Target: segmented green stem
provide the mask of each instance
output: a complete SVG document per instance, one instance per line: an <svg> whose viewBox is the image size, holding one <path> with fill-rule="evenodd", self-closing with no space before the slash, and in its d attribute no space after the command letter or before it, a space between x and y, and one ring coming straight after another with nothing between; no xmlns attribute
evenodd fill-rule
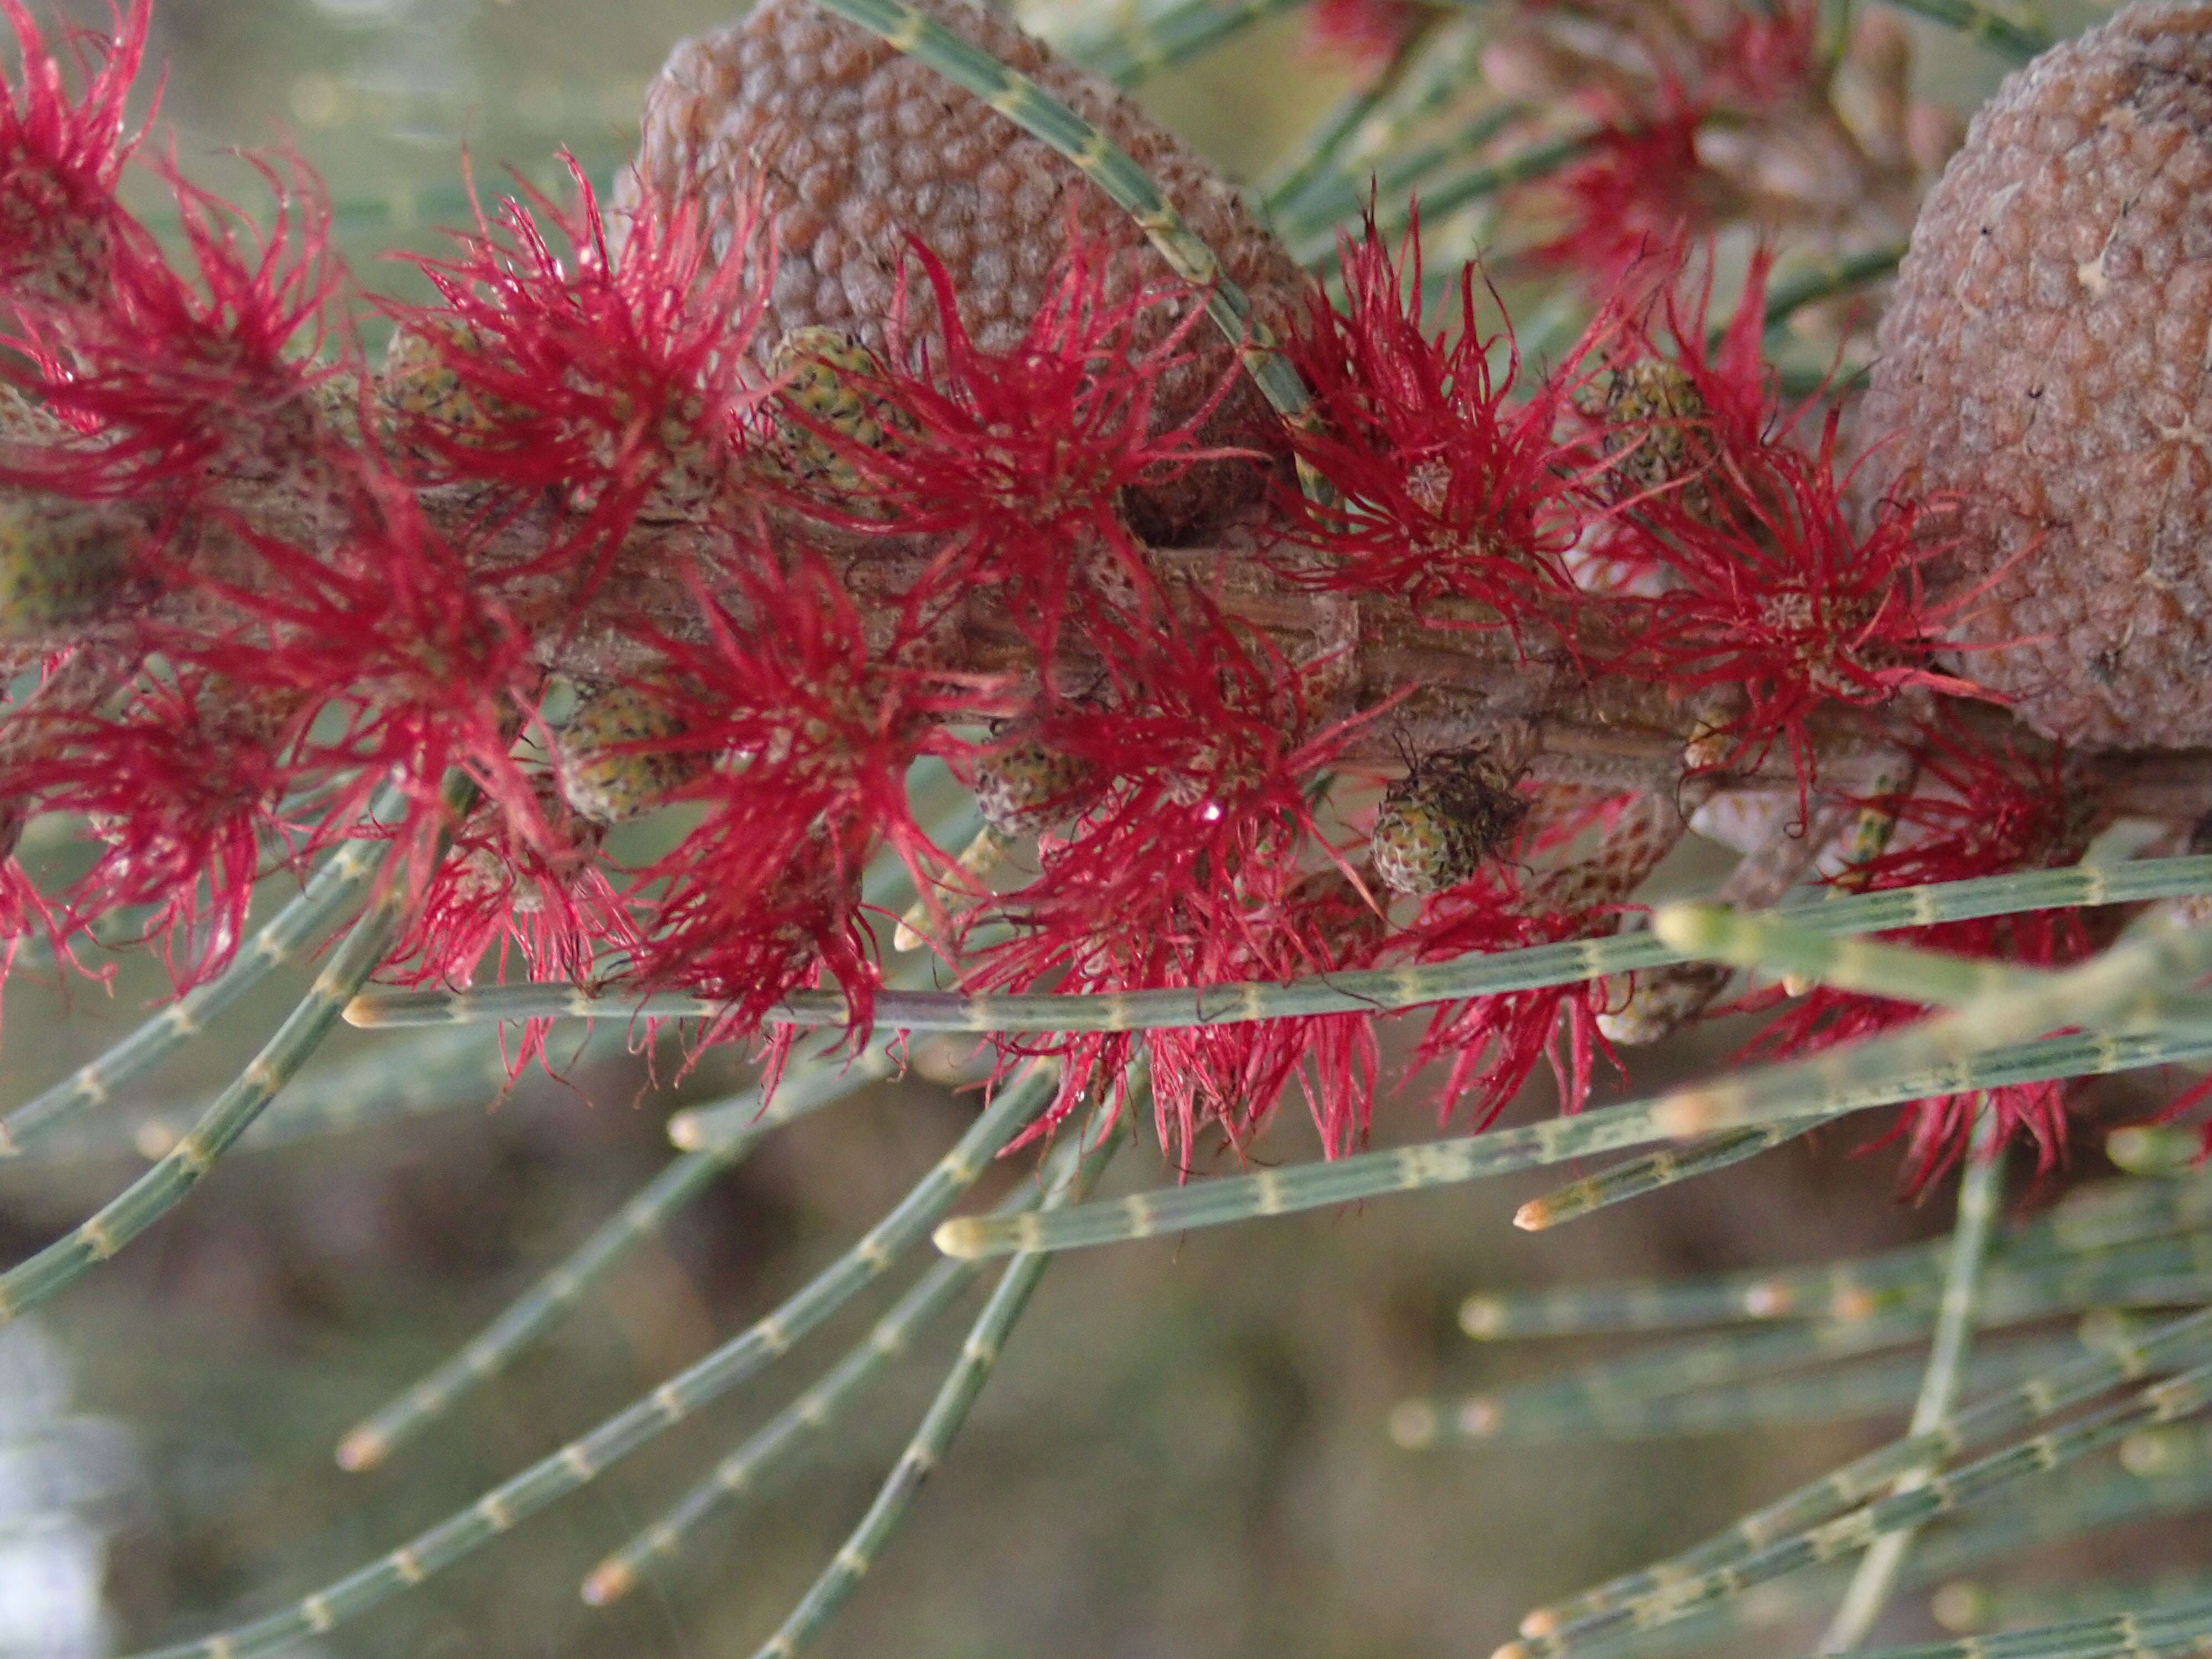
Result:
<svg viewBox="0 0 2212 1659"><path fill-rule="evenodd" d="M1926 1371L1910 1421L1908 1434L1925 1434L1954 1413L1964 1380L1966 1358L1974 1329L1977 1297L2002 1197L2003 1164L1999 1113L1994 1104L1984 1099L1975 1115L1961 1178L1956 1222ZM1846 1653L1863 1641L1889 1600L1915 1534L1903 1528L1879 1539L1863 1559L1820 1645L1822 1654ZM1897 1491L1909 1492L1926 1483L1930 1471L1923 1468L1899 1477Z"/></svg>
<svg viewBox="0 0 2212 1659"><path fill-rule="evenodd" d="M276 1613L198 1640L144 1653L137 1659L250 1659L305 1640L381 1605L500 1536L525 1518L586 1485L608 1467L764 1368L889 1268L984 1171L994 1158L1050 1103L1057 1089L1057 1070L1049 1063L1034 1062L999 1093L951 1151L846 1254L765 1317L604 1423L492 1490L467 1508L380 1558Z"/></svg>
<svg viewBox="0 0 2212 1659"><path fill-rule="evenodd" d="M2088 1619L2075 1619L1991 1635L1967 1637L1951 1642L1873 1650L1869 1659L2151 1659L2212 1650L2212 1597L2201 1597L2169 1607L2142 1608Z"/></svg>
<svg viewBox="0 0 2212 1659"><path fill-rule="evenodd" d="M391 1048L374 1048L338 1066L303 1073L278 1097L233 1147L231 1155L280 1149L302 1141L355 1133L393 1121L492 1102L507 1090L511 1073L491 1028L459 1028L407 1045L406 1063L394 1066ZM82 1117L44 1132L18 1156L18 1164L35 1165L125 1158L149 1162L168 1153L191 1128L198 1112L154 1108L125 1116Z"/></svg>
<svg viewBox="0 0 2212 1659"><path fill-rule="evenodd" d="M1036 83L899 0L817 0L826 10L874 34L971 93L1059 154L1130 215L1176 275L1206 292L1206 312L1239 355L1247 371L1278 414L1294 422L1304 418L1311 399L1299 376L1212 252L1141 167L1103 133Z"/></svg>
<svg viewBox="0 0 2212 1659"><path fill-rule="evenodd" d="M692 1533L716 1512L756 1492L814 1437L828 1431L894 1360L905 1356L916 1334L951 1306L984 1271L981 1262L937 1261L858 1343L824 1375L717 1464L713 1472L653 1522L593 1569L582 1585L582 1600L592 1605L605 1605L628 1594L653 1562L675 1556ZM1038 1194L1024 1189L999 1206L1006 1212L1035 1206Z"/></svg>
<svg viewBox="0 0 2212 1659"><path fill-rule="evenodd" d="M885 991L876 1000L877 1022L889 1029L969 1032L1113 1032L1200 1026L1328 1014L1391 1012L1470 997L1589 981L1692 959L1645 930L1630 933L1467 956L1430 966L1353 971L1297 980L1087 995L1017 994L967 997L953 994ZM2005 875L1785 905L1779 914L1826 934L1874 933L2042 909L2091 907L2212 891L2212 855ZM471 991L384 994L358 999L346 1012L349 1023L368 1027L609 1017L711 1018L724 1012L720 1001L688 996L599 997L568 984L521 984ZM768 1014L768 1022L809 1026L838 1025L847 1014L841 993L794 993Z"/></svg>
<svg viewBox="0 0 2212 1659"><path fill-rule="evenodd" d="M1944 1006L1959 1006L1974 999L2028 987L2047 977L2046 971L1859 938L1836 938L1770 913L1740 912L1712 904L1685 902L1658 906L1651 915L1651 930L1667 942L1696 957L1803 981L1904 1001Z"/></svg>
<svg viewBox="0 0 2212 1659"><path fill-rule="evenodd" d="M1511 155L1449 173L1433 183L1421 198L1420 210L1425 220L1434 222L1467 204L1557 173L1587 155L1606 137L1606 129L1593 127L1532 144ZM1338 270L1340 248L1333 231L1292 244L1292 258L1324 279ZM1378 204L1377 228L1385 233L1403 230L1409 219L1409 209L1393 204L1387 210Z"/></svg>
<svg viewBox="0 0 2212 1659"><path fill-rule="evenodd" d="M2091 1583L2056 1588L2043 1584L1990 1585L1956 1581L1942 1587L1931 1601L1931 1609L1939 1624L1960 1632L2114 1616L2129 1611L2162 1610L2187 1603L2212 1601L2212 1575L2186 1571L2144 1581Z"/></svg>
<svg viewBox="0 0 2212 1659"><path fill-rule="evenodd" d="M1587 1285L1519 1294L1483 1293L1468 1297L1459 1314L1463 1330L1478 1340L1521 1336L1609 1334L1786 1317L1858 1319L1905 1296L1932 1291L1942 1275L1934 1245L1916 1245L1873 1256L1796 1269L1754 1271L1698 1279ZM2196 1227L2212 1218L2212 1177L2185 1181L2121 1181L2085 1189L2001 1239L1997 1250L2000 1271L2022 1273ZM2115 1263L2122 1273L2137 1275L2153 1265L2133 1255ZM2188 1271L2193 1264L2157 1265L2160 1271Z"/></svg>
<svg viewBox="0 0 2212 1659"><path fill-rule="evenodd" d="M1066 55L1095 73L1125 87L1196 55L1249 26L1297 4L1300 0L1178 0L1118 27L1066 45Z"/></svg>
<svg viewBox="0 0 2212 1659"><path fill-rule="evenodd" d="M1480 57L1491 35L1485 19L1473 18L1448 21L1403 62L1403 73L1371 107L1350 124L1297 187L1269 191L1267 203L1283 219L1313 221L1312 198L1321 195L1362 197L1361 182L1375 163L1401 143L1419 124L1480 82Z"/></svg>
<svg viewBox="0 0 2212 1659"><path fill-rule="evenodd" d="M1828 1119L1824 1116L1805 1122L1784 1121L1724 1133L1692 1146L1649 1153L1526 1202L1514 1213L1514 1225L1524 1231L1540 1231L1676 1183L1731 1166L1810 1132Z"/></svg>
<svg viewBox="0 0 2212 1659"><path fill-rule="evenodd" d="M118 1195L65 1236L0 1276L0 1322L6 1322L62 1289L95 1263L113 1255L185 1197L256 1119L337 1023L343 1009L380 963L399 923L406 896L396 884L360 917L305 996L237 1079L221 1093L189 1133ZM372 853L364 882L383 860Z"/></svg>
<svg viewBox="0 0 2212 1659"><path fill-rule="evenodd" d="M1050 1261L1047 1255L1024 1254L1012 1261L963 1342L961 1353L866 1516L777 1632L757 1651L756 1659L791 1659L810 1644L864 1577L960 1431ZM1111 1132L1061 1176L1044 1200L1044 1212L1088 1191L1119 1144L1119 1133Z"/></svg>
<svg viewBox="0 0 2212 1659"><path fill-rule="evenodd" d="M303 890L246 943L223 974L184 994L100 1056L0 1119L0 1157L18 1155L23 1139L83 1109L104 1103L122 1085L157 1066L278 968L293 963L359 903L380 862L383 842L354 840L341 846L319 866Z"/></svg>
<svg viewBox="0 0 2212 1659"><path fill-rule="evenodd" d="M1141 1194L1111 1202L1075 1206L1048 1217L957 1219L938 1230L938 1248L951 1255L998 1255L1024 1249L1061 1249L1146 1238L1465 1182L1690 1133L1679 1121L1676 1093L1531 1125ZM2212 1054L2212 1038L2093 1033L2015 1043L1909 1076L1887 1067L1876 1080L1791 1096L1790 1116L1836 1115L1908 1100L2136 1068Z"/></svg>
<svg viewBox="0 0 2212 1659"><path fill-rule="evenodd" d="M1413 190L1433 170L1462 160L1488 144L1510 125L1531 113L1528 106L1509 102L1475 114L1449 137L1403 152L1376 169L1364 186L1356 189L1347 182L1336 192L1310 197L1296 216L1285 215L1285 234L1303 246L1313 246L1320 235L1334 236L1338 222L1363 209L1370 189L1377 203L1395 203L1401 195Z"/></svg>
<svg viewBox="0 0 2212 1659"><path fill-rule="evenodd" d="M1571 1651L1578 1639L1612 1626L1639 1629L1671 1620L1700 1606L1732 1598L1753 1584L1868 1547L1884 1534L1911 1528L2112 1443L2143 1425L2176 1420L2212 1403L2212 1366L2203 1366L2148 1387L2122 1401L1951 1472L1765 1547L1730 1565L1663 1588L1650 1596L1590 1617L1578 1631L1507 1644L1498 1657Z"/></svg>
<svg viewBox="0 0 2212 1659"><path fill-rule="evenodd" d="M1791 1321L1755 1328L1647 1346L1615 1358L1586 1364L1562 1374L1522 1383L1488 1395L1508 1415L1526 1401L1569 1398L1577 1400L1650 1399L1749 1381L1784 1370L1819 1361L1845 1358L1921 1342L1927 1338L1932 1320L1923 1310L1913 1309L1852 1320Z"/></svg>
<svg viewBox="0 0 2212 1659"><path fill-rule="evenodd" d="M336 1452L339 1466L353 1472L371 1468L435 1420L459 1398L502 1372L523 1348L565 1316L597 1281L745 1155L775 1127L833 1103L892 1073L892 1062L878 1049L843 1067L793 1067L764 1107L758 1089L726 1103L749 1125L673 1159L605 1222L453 1355L346 1434Z"/></svg>
<svg viewBox="0 0 2212 1659"><path fill-rule="evenodd" d="M1770 331L1784 323L1799 310L1893 276L1906 252L1906 245L1901 241L1796 266L1768 288L1762 326ZM1732 319L1716 324L1710 331L1709 343L1716 347L1732 325Z"/></svg>
<svg viewBox="0 0 2212 1659"><path fill-rule="evenodd" d="M1628 1607L1642 1606L1669 1589L1737 1566L1778 1541L1802 1533L1859 1504L1909 1469L1948 1462L1970 1448L2049 1419L2124 1382L2160 1370L2196 1364L2212 1352L2212 1310L2158 1326L2132 1341L2083 1358L1962 1410L1922 1435L1910 1435L1859 1458L1740 1520L1702 1545L1645 1569L1619 1577L1566 1601L1532 1611L1521 1623L1525 1642L1515 1649L1525 1659L1557 1653L1620 1623Z"/></svg>
<svg viewBox="0 0 2212 1659"><path fill-rule="evenodd" d="M1516 1398L1485 1394L1455 1401L1421 1400L1405 1401L1393 1410L1389 1428L1395 1442L1409 1450L1455 1443L1670 1437L1735 1431L1764 1425L1839 1421L1904 1412L1913 1404L1923 1381L1923 1364L1914 1357L1900 1358L1805 1376L1702 1387L1692 1391L1655 1396ZM2073 1346L2045 1341L2020 1345L1976 1364L1977 1380L1986 1386L2015 1381L2065 1357Z"/></svg>
<svg viewBox="0 0 2212 1659"><path fill-rule="evenodd" d="M2050 48L2054 42L2046 30L2021 24L1978 0L1885 0L1898 9L1921 15L1963 33L1972 40L2019 62L2026 62Z"/></svg>
<svg viewBox="0 0 2212 1659"><path fill-rule="evenodd" d="M1786 1117L1799 1117L1908 1074L1936 1080L1916 1094L1964 1093L1984 1085L1972 1080L1976 1058L2061 1024L2118 1030L2160 1018L2161 988L2191 983L2212 967L2212 928L2166 931L2123 944L2081 966L1966 999L1950 1012L1893 1032L1790 1062L1674 1091L1654 1107L1653 1120L1677 1139Z"/></svg>

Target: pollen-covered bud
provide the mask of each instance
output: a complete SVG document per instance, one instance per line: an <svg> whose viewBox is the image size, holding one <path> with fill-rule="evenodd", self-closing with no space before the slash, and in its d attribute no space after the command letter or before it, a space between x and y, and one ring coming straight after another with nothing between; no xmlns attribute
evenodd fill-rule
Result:
<svg viewBox="0 0 2212 1659"><path fill-rule="evenodd" d="M975 799L988 826L1009 840L1039 832L1072 815L1082 804L1096 774L1088 763L1033 740L1016 740L992 753L977 766L975 787Z"/></svg>
<svg viewBox="0 0 2212 1659"><path fill-rule="evenodd" d="M861 495L865 483L853 461L825 433L868 450L888 448L899 418L887 403L867 390L866 382L881 377L884 368L876 356L845 330L811 325L791 331L777 343L769 368L781 386L769 406L778 417L764 456L772 469L834 498Z"/></svg>
<svg viewBox="0 0 2212 1659"><path fill-rule="evenodd" d="M395 328L388 341L375 395L389 429L403 441L428 430L460 445L482 444L506 423L507 412L495 400L486 400L471 389L453 366L453 357L480 349L478 339L465 325L441 325L441 340L404 325Z"/></svg>
<svg viewBox="0 0 2212 1659"><path fill-rule="evenodd" d="M1923 520L1943 556L1927 566L1932 584L1967 598L1952 629L1960 673L2002 694L2039 731L2074 744L2127 747L2212 744L2212 389L2203 368L2212 359L2212 4L2135 5L2019 71L1975 117L1966 141L1925 202L1881 326L1863 425L1895 495L1958 503L1958 510Z"/></svg>
<svg viewBox="0 0 2212 1659"><path fill-rule="evenodd" d="M711 769L712 757L702 750L680 746L686 729L679 715L665 702L638 688L617 686L599 691L586 698L556 735L562 796L573 810L594 823L611 825L637 817L663 804L678 789Z"/></svg>
<svg viewBox="0 0 2212 1659"><path fill-rule="evenodd" d="M1393 890L1418 896L1440 892L1467 881L1512 838L1528 811L1528 801L1514 789L1511 775L1485 751L1470 749L1422 757L1386 793L1371 832L1370 851L1376 873Z"/></svg>
<svg viewBox="0 0 2212 1659"><path fill-rule="evenodd" d="M1610 463L1607 471L1608 492L1615 500L1626 499L1690 477L1707 465L1711 455L1699 429L1709 413L1705 397L1692 375L1678 363L1649 358L1610 370L1605 377L1601 415L1605 423L1603 445Z"/></svg>
<svg viewBox="0 0 2212 1659"><path fill-rule="evenodd" d="M114 506L76 502L40 493L0 495L0 639L11 643L65 642L68 634L112 614L125 596L136 550L144 538L144 527L134 516Z"/></svg>

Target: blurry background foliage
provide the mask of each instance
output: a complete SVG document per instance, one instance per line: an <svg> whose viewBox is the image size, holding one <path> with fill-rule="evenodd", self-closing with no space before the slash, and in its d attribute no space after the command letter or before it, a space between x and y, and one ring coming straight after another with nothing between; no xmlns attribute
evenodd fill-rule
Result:
<svg viewBox="0 0 2212 1659"><path fill-rule="evenodd" d="M1470 1344L1455 1322L1466 1293L1831 1259L1948 1230L1951 1182L1912 1209L1892 1202L1893 1156L1847 1157L1866 1130L1849 1127L1543 1236L1515 1233L1509 1218L1549 1176L1074 1255L1056 1265L950 1461L819 1650L826 1655L1318 1659L1485 1653L1524 1607L1681 1546L1895 1431L1904 1417L1680 1438L1406 1454L1387 1435L1392 1406L1411 1396L1487 1389L1608 1350L1600 1343ZM45 1555L0 1553L0 1653L61 1656L179 1638L283 1603L443 1515L684 1364L802 1282L899 1197L973 1110L918 1074L783 1130L624 1265L511 1372L375 1471L343 1474L330 1456L337 1435L451 1351L667 1162L667 1113L730 1086L735 1063L718 1054L685 1078L666 1048L654 1067L603 1036L561 1085L536 1074L501 1099L495 1066L426 1057L406 1034L343 1034L316 1061L319 1076L380 1054L443 1110L231 1158L180 1212L21 1329L1 1370L0 1535L47 1539ZM149 58L168 67L164 112L188 170L256 203L249 173L222 150L284 134L329 185L343 249L367 287L410 293L409 273L378 255L441 246L434 228L465 218L465 158L487 197L507 187L507 167L550 190L564 143L601 179L629 153L645 83L676 39L729 16L692 0L164 0ZM931 1333L924 1353L779 1490L610 1611L586 1610L574 1590L582 1575L865 1328L880 1297L812 1340L816 1365L772 1373L494 1547L313 1651L359 1656L703 1656L745 1651L781 1619L866 1504L949 1361L964 1318ZM0 1170L0 1249L15 1260L83 1215L173 1133L302 988L286 977L137 1093ZM1309 50L1293 14L1142 86L1143 101L1236 176L1253 176L1350 83ZM12 975L6 1012L6 1100L18 1102L128 1031L158 988L142 959L124 956L113 994ZM2136 1580L2203 1559L2212 1526L2172 1519L2019 1559L2002 1582L2027 1585L2118 1568ZM1928 89L1966 108L1993 86L2002 66L1949 34L1917 29ZM1660 1085L1737 1040L1723 1025L1638 1072ZM1259 1160L1310 1158L1311 1131L1290 1103ZM1933 1634L1926 1594L1899 1597L1880 1639ZM1822 1622L1818 1607L1759 1642L1767 1653L1808 1650ZM1681 890L1720 866L1692 842L1654 884ZM2086 1095L2113 1116L2142 1107L2143 1082L2117 1079ZM1423 1108L1379 1115L1377 1144L1431 1133ZM1109 1192L1159 1183L1156 1153L1121 1159ZM66 1413L105 1462L51 1452ZM85 1611L106 1531L106 1626ZM1038 10L1032 26L1073 33L1099 15ZM2084 1132L2069 1179L2098 1172L2097 1134ZM2049 25L2069 33L2094 14L2053 5ZM1554 1109L1542 1081L1511 1117Z"/></svg>

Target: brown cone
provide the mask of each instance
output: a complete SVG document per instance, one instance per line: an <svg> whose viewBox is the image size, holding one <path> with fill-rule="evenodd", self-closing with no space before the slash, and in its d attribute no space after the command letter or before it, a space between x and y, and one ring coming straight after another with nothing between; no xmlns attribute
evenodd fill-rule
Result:
<svg viewBox="0 0 2212 1659"><path fill-rule="evenodd" d="M878 353L909 234L927 245L952 275L963 324L987 350L1017 343L1073 226L1089 245L1112 249L1103 275L1109 300L1173 277L1127 215L1049 148L933 70L805 0L768 0L741 22L678 45L648 92L638 169L660 191L699 189L716 205L734 208L756 185L763 189L781 260L760 349L763 364L786 331L817 325L842 329ZM1003 16L966 0L918 0L919 9L1042 85L1103 130L1151 174L1253 301L1256 313L1279 332L1305 283L1288 254L1212 171L1107 83L1064 62ZM1139 530L1164 538L1210 528L1259 487L1256 468L1205 468L1188 488L1147 491L1136 513ZM1273 422L1249 385L1242 382L1206 432L1206 441L1283 448ZM1233 365L1212 333L1193 337L1206 350L1201 366L1168 389L1162 423L1188 416Z"/></svg>
<svg viewBox="0 0 2212 1659"><path fill-rule="evenodd" d="M2212 743L2212 4L2137 5L2014 75L1973 120L1967 140L1924 204L1879 341L1865 429L1888 441L1875 453L1902 495L1956 493L1963 505L1940 525L1961 538L1934 568L1954 592L1990 584L1953 630L1955 639L2002 647L1960 653L1960 672L2017 700L2018 711L2046 734L2097 746L2184 746Z"/></svg>

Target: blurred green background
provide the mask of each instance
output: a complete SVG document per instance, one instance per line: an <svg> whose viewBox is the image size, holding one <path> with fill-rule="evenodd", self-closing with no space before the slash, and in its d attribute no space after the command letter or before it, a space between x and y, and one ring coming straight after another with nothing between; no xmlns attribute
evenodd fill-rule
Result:
<svg viewBox="0 0 2212 1659"><path fill-rule="evenodd" d="M1318 1659L1486 1654L1524 1607L1693 1538L1883 1436L1887 1425L1638 1445L1406 1455L1384 1433L1395 1401L1547 1368L1564 1349L1468 1343L1453 1318L1468 1291L1824 1259L1948 1227L1946 1194L1916 1210L1893 1202L1893 1155L1853 1159L1846 1133L1537 1237L1512 1231L1512 1209L1560 1176L1078 1255L1055 1266L951 1460L820 1650L825 1656L1047 1654L1084 1659ZM185 1636L280 1606L444 1515L682 1366L797 1285L881 1213L955 1135L972 1108L921 1080L882 1088L781 1133L624 1268L512 1374L373 1474L341 1474L330 1455L340 1432L459 1343L667 1161L667 1112L728 1085L733 1064L717 1055L687 1079L670 1051L589 1064L496 1102L481 1085L453 1091L453 1109L374 1131L228 1161L179 1212L37 1318L74 1369L71 1408L126 1425L139 1445L139 1475L100 1501L117 1650ZM149 54L170 70L163 110L187 169L216 182L243 178L222 147L287 138L329 183L344 248L367 288L405 289L407 273L377 255L439 246L434 227L465 216L464 160L489 193L509 168L551 188L563 143L603 179L629 150L644 83L675 40L727 14L676 0L167 0ZM679 1567L609 1612L579 1603L580 1576L830 1360L882 1305L875 1297L765 1377L453 1572L312 1650L337 1656L685 1659L751 1651L805 1588L867 1503L958 1341L957 1319L860 1420L739 1522L713 1526ZM1292 19L1143 88L1143 101L1237 173L1256 171L1346 82L1306 50ZM9 985L4 1069L12 1104L131 1028L157 983L131 963L110 993L19 974ZM81 1217L143 1164L120 1152L0 1168L0 1246L15 1259ZM115 1114L182 1113L214 1091L280 1010L273 994L229 1021ZM1930 58L1962 100L1994 72L1948 40ZM1293 1103L1256 1158L1304 1158L1315 1145ZM1378 1143L1424 1138L1431 1118L1414 1098L1377 1121ZM405 1035L342 1036L331 1060L381 1050L409 1068ZM1164 1179L1156 1151L1124 1155L1109 1191ZM1901 1601L1884 1635L1925 1631L1918 1607ZM1653 1084L1700 1060L1686 1049L1639 1075ZM1674 878L1710 869L1688 848ZM1763 1645L1802 1651L1807 1628ZM1553 1109L1540 1087L1513 1115Z"/></svg>

